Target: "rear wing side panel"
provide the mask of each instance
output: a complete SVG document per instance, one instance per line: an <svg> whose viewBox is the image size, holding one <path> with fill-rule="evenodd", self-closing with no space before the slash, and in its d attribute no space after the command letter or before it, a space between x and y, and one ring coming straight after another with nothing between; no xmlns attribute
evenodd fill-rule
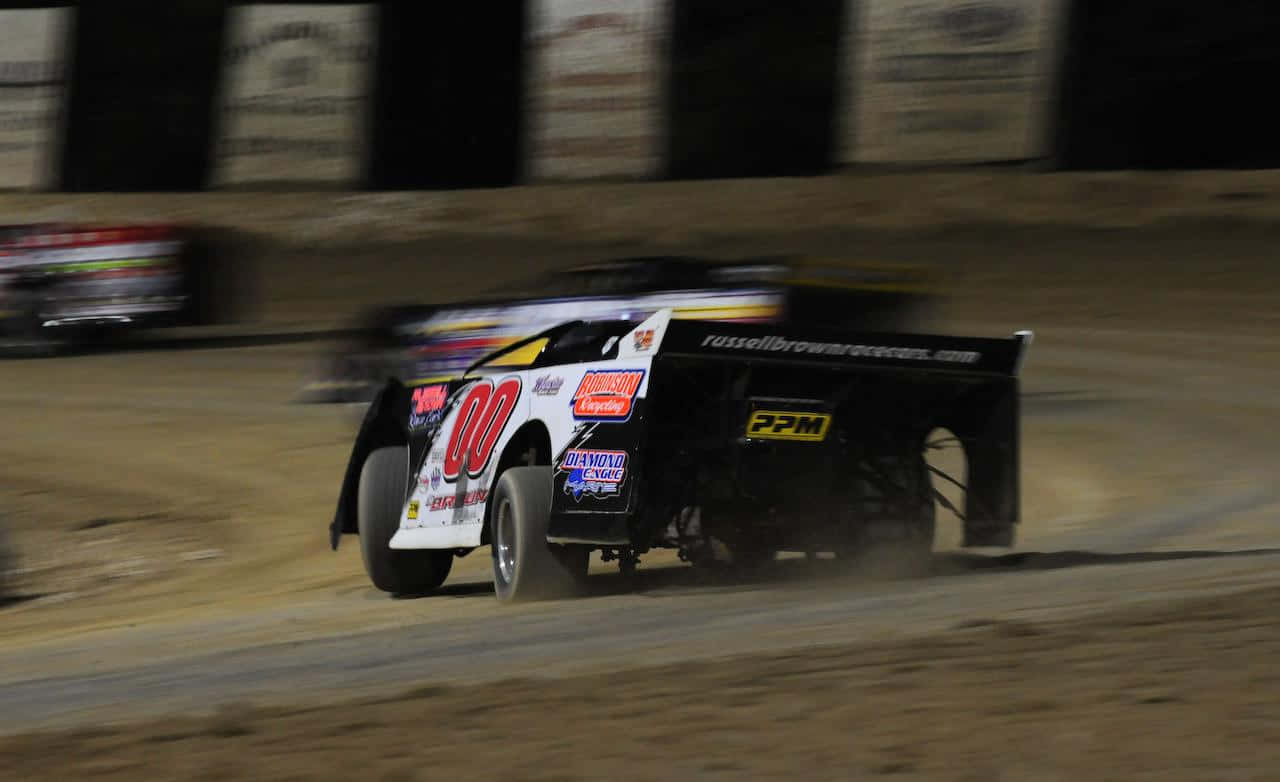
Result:
<svg viewBox="0 0 1280 782"><path fill-rule="evenodd" d="M1033 336L1023 331L1007 339L908 334L839 332L768 325L759 326L672 321L663 336L658 356L681 363L725 362L737 366L755 366L764 371L786 370L801 378L805 372L872 378L895 387L901 382L903 405L914 399L929 398L921 427L949 429L960 441L966 457L965 546L1007 546L1013 542L1013 526L1019 519L1020 417L1018 373ZM920 396L919 389L934 389Z"/></svg>
<svg viewBox="0 0 1280 782"><path fill-rule="evenodd" d="M1020 519L1020 411L1018 378L1011 377L987 381L970 392L964 402L948 411L936 421L937 425L950 430L961 442L966 462L963 547L1006 546L1013 544L1013 527Z"/></svg>

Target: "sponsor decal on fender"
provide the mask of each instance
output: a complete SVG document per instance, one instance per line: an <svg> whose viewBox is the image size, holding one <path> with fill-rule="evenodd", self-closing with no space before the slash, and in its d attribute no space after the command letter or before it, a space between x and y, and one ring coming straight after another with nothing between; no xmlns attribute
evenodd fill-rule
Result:
<svg viewBox="0 0 1280 782"><path fill-rule="evenodd" d="M788 411L756 410L749 417L746 429L747 438L755 439L796 440L800 441L819 442L825 439L831 422L831 415L823 413Z"/></svg>
<svg viewBox="0 0 1280 782"><path fill-rule="evenodd" d="M554 396L558 394L563 384L563 377L547 375L537 378L534 382L532 393L536 395L545 396Z"/></svg>
<svg viewBox="0 0 1280 782"><path fill-rule="evenodd" d="M446 400L447 384L435 385L415 388L412 396L415 408L414 412L421 414L442 409Z"/></svg>
<svg viewBox="0 0 1280 782"><path fill-rule="evenodd" d="M418 500L411 500L408 505L407 519L418 519L420 505Z"/></svg>
<svg viewBox="0 0 1280 782"><path fill-rule="evenodd" d="M440 384L415 388L412 393L410 405L409 429L419 429L438 424L442 418L447 397L447 384Z"/></svg>
<svg viewBox="0 0 1280 782"><path fill-rule="evenodd" d="M442 480L442 475L439 467L435 466L431 470L428 476L422 476L419 481L422 486L429 487L434 490L438 488Z"/></svg>
<svg viewBox="0 0 1280 782"><path fill-rule="evenodd" d="M480 489L464 493L460 499L457 495L443 495L430 498L429 510L433 512L478 504L486 501L488 489Z"/></svg>
<svg viewBox="0 0 1280 782"><path fill-rule="evenodd" d="M628 456L625 451L592 449L571 449L566 451L559 466L559 470L567 473L563 490L577 501L585 494L596 498L617 496L625 479Z"/></svg>
<svg viewBox="0 0 1280 782"><path fill-rule="evenodd" d="M654 337L654 329L646 329L634 332L634 349L638 352L648 351L652 348Z"/></svg>
<svg viewBox="0 0 1280 782"><path fill-rule="evenodd" d="M573 396L572 405L573 417L577 420L615 422L622 422L629 419L634 405L634 399L646 373L642 368L622 370L590 370L585 373Z"/></svg>

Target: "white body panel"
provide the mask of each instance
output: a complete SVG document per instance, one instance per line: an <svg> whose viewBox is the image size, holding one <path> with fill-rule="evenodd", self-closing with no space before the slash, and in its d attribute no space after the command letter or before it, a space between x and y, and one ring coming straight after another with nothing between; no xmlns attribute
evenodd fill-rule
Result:
<svg viewBox="0 0 1280 782"><path fill-rule="evenodd" d="M637 400L646 397L653 359L671 316L670 309L658 312L621 338L617 357L598 361L487 374L456 392L421 469L413 478L413 491L401 514L400 529L389 542L392 549L439 549L470 548L480 545L486 506L494 487L498 462L513 436L529 421L540 421L548 430L552 455L561 454L582 427L627 420ZM592 379L589 387L615 386L624 389L617 393L602 392L588 400L574 399L588 374ZM490 407L487 400L515 396L504 418L504 405L498 401ZM502 431L488 448L486 434L499 425ZM459 459L462 450L470 454ZM476 389L488 385L488 391Z"/></svg>

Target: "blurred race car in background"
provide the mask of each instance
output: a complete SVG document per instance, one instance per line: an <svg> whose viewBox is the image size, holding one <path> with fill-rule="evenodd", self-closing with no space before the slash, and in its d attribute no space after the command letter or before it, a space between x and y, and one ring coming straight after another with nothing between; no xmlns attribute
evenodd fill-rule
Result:
<svg viewBox="0 0 1280 782"><path fill-rule="evenodd" d="M46 355L130 328L201 324L213 319L208 300L209 253L207 244L191 229L170 225L92 225L45 223L0 226L0 355Z"/></svg>
<svg viewBox="0 0 1280 782"><path fill-rule="evenodd" d="M410 385L458 377L474 360L567 320L641 320L662 309L672 309L675 319L746 323L777 323L870 331L910 332L919 330L933 297L928 269L902 264L851 263L791 256L773 256L730 261L683 256L624 257L552 271L497 288L476 298L442 305L400 305L365 313L353 333L358 335L324 358L316 377L304 386L298 401L317 403L367 403L389 377Z"/></svg>

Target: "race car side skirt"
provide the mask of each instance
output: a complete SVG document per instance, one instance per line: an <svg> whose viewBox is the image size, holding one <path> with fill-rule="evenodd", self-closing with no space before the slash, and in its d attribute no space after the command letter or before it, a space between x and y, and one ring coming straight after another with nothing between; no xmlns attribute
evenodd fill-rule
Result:
<svg viewBox="0 0 1280 782"><path fill-rule="evenodd" d="M633 542L624 519L617 517L602 516L604 517L580 518L559 521L557 534L546 536L549 543L568 545L595 545L631 546Z"/></svg>

